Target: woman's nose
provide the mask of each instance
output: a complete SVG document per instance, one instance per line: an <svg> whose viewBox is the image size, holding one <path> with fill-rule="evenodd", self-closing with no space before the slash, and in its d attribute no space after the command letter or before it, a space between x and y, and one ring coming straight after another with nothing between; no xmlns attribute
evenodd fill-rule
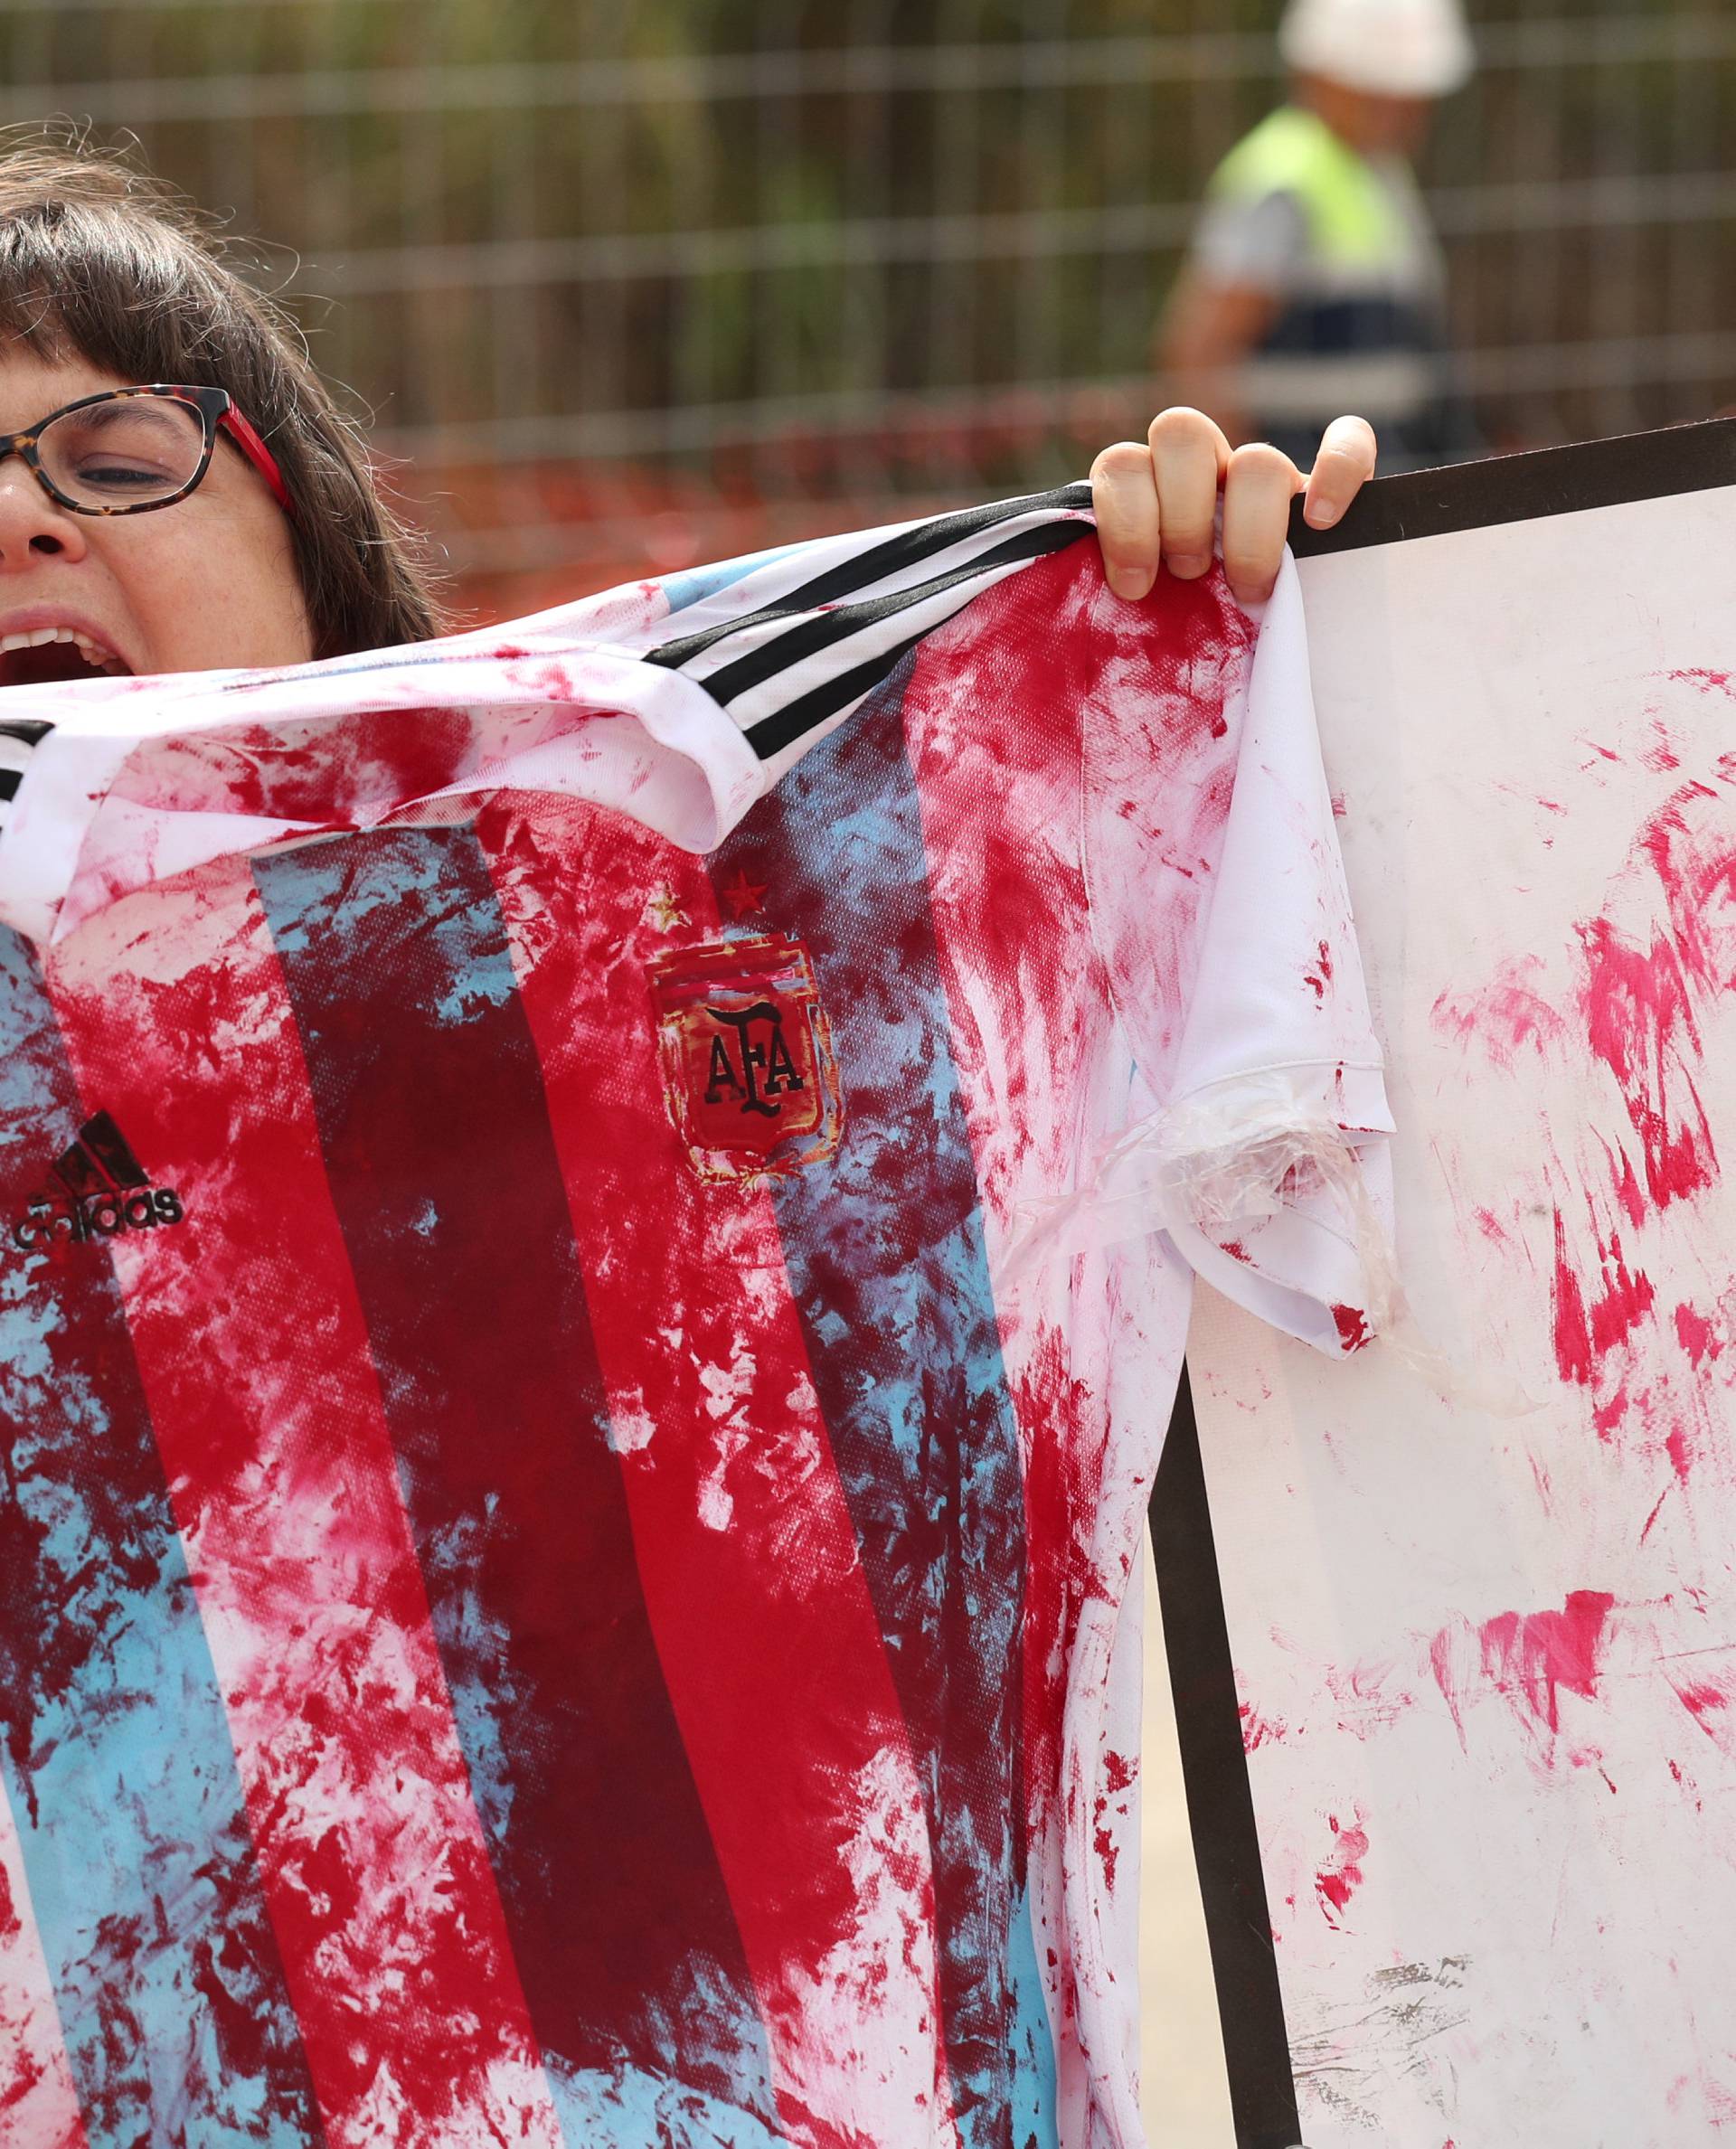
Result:
<svg viewBox="0 0 1736 2149"><path fill-rule="evenodd" d="M0 570L14 571L47 557L82 557L88 546L80 519L52 501L14 449L0 458Z"/></svg>

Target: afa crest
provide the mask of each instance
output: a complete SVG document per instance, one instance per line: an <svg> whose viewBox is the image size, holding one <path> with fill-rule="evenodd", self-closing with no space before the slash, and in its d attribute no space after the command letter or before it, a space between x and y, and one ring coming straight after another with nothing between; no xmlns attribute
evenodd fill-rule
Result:
<svg viewBox="0 0 1736 2149"><path fill-rule="evenodd" d="M843 1137L844 1107L836 1060L809 953L801 943L781 935L767 935L668 952L653 960L651 973L671 1115L703 1178L717 1182L791 1174L835 1155Z"/></svg>

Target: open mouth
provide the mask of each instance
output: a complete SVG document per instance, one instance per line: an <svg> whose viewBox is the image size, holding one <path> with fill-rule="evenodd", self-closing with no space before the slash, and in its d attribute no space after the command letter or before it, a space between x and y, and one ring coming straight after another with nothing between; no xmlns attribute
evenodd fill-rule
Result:
<svg viewBox="0 0 1736 2149"><path fill-rule="evenodd" d="M40 685L106 676L130 676L130 667L100 641L68 627L52 627L0 636L0 687Z"/></svg>

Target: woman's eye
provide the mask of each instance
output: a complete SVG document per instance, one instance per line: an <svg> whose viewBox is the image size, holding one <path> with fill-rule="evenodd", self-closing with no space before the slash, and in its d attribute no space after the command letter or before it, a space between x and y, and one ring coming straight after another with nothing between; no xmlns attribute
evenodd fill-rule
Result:
<svg viewBox="0 0 1736 2149"><path fill-rule="evenodd" d="M102 461L87 461L80 466L80 474L87 477L127 481L135 478L157 476L163 474L160 467L137 461L109 458Z"/></svg>
<svg viewBox="0 0 1736 2149"><path fill-rule="evenodd" d="M171 406L133 409L122 404L100 404L92 412L68 414L44 429L39 450L47 474L93 499L107 498L118 504L158 498L182 488L197 469L203 443L197 421Z"/></svg>
<svg viewBox="0 0 1736 2149"><path fill-rule="evenodd" d="M161 467L109 459L103 461L87 461L78 465L75 475L80 483L107 489L158 488L170 480L170 475Z"/></svg>

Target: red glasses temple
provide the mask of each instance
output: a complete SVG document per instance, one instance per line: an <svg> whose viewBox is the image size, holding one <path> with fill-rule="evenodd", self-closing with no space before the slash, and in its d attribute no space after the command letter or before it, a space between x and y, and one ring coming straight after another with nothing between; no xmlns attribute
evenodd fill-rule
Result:
<svg viewBox="0 0 1736 2149"><path fill-rule="evenodd" d="M240 448L264 477L285 513L294 518L295 507L276 459L255 428L232 402L219 420L220 427L228 430Z"/></svg>

